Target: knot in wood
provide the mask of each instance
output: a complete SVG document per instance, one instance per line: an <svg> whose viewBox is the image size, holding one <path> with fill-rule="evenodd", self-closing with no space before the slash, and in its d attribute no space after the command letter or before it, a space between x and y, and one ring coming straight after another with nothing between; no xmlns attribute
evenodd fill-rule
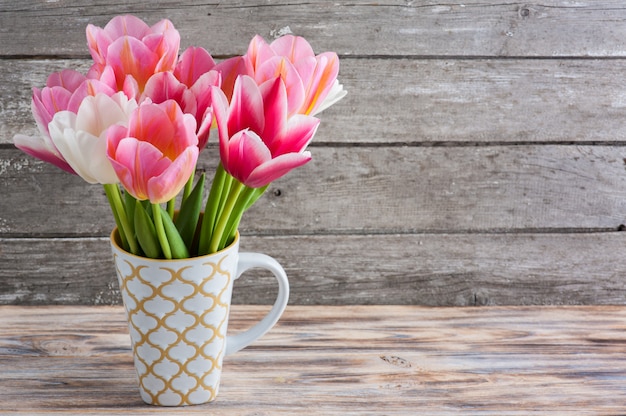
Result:
<svg viewBox="0 0 626 416"><path fill-rule="evenodd" d="M526 18L530 17L531 11L527 6L522 6L519 10L518 12L520 17L522 18Z"/></svg>
<svg viewBox="0 0 626 416"><path fill-rule="evenodd" d="M383 355L379 357L382 358L380 359L392 365L403 368L410 368L412 367L411 362L403 358L396 356L391 356Z"/></svg>

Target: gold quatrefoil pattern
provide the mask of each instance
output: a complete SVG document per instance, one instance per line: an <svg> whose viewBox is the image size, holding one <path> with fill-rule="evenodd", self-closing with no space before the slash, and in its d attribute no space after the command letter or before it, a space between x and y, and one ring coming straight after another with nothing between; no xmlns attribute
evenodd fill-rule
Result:
<svg viewBox="0 0 626 416"><path fill-rule="evenodd" d="M118 278L127 314L136 370L139 378L141 398L147 403L164 406L175 406L199 404L214 400L218 392L223 359L233 278L237 262L237 245L228 250L210 256L174 261L160 261L118 253L114 255Z"/></svg>

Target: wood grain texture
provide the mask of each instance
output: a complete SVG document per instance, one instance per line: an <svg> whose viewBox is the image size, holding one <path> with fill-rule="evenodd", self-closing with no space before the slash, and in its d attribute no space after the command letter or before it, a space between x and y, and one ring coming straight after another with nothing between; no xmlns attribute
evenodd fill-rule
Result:
<svg viewBox="0 0 626 416"><path fill-rule="evenodd" d="M626 149L612 146L527 146L452 147L311 147L314 160L307 165L274 182L267 193L246 214L241 226L242 232L269 234L441 232L477 231L583 229L617 230L626 215L626 177L623 159L626 155ZM93 186L52 166L36 160L16 150L0 150L0 194L5 196L0 202L0 235L8 237L43 236L108 236L113 226L112 216L101 186ZM217 149L213 148L203 153L199 168L213 173Z"/></svg>
<svg viewBox="0 0 626 416"><path fill-rule="evenodd" d="M257 343L225 360L219 399L211 404L175 409L146 406L139 399L124 314L121 307L49 307L37 308L0 306L0 401L4 412L29 415L57 412L65 414L235 414L371 414L410 415L419 409L422 414L436 415L621 414L626 410L624 346L626 311L623 307L538 307L432 308L391 306L289 307L277 326ZM266 307L234 306L229 327L233 332L249 326L267 311Z"/></svg>
<svg viewBox="0 0 626 416"><path fill-rule="evenodd" d="M289 31L307 37L316 51L333 50L341 55L340 79L349 95L326 113L311 149L314 161L273 184L267 194L245 217L241 229L251 249L271 254L284 263L292 279L292 304L407 304L440 305L613 304L626 302L622 281L623 227L626 222L626 137L624 128L626 53L624 48L626 8L619 0L581 1L551 0L540 3L439 2L431 1L334 2L234 1L212 3L189 1L0 1L0 304L108 304L120 302L106 238L114 223L101 188L65 174L14 149L11 138L17 133L38 134L29 110L31 87L42 85L49 73L69 66L85 71L89 64L84 32L87 23L103 25L116 14L132 13L149 22L169 17L180 31L182 48L193 44L207 47L218 59L243 53L250 39L257 33L269 40ZM238 284L237 303L270 303L275 289L268 277L252 275ZM216 165L214 140L202 157L200 169L211 172ZM371 253L382 253L386 260L374 263Z"/></svg>
<svg viewBox="0 0 626 416"><path fill-rule="evenodd" d="M623 304L626 294L624 279L626 268L621 260L626 244L626 233L611 233L535 234L444 234L288 236L278 237L242 236L242 250L263 252L276 258L284 267L290 280L292 305L393 304L445 306L452 305ZM28 305L66 304L107 305L120 303L121 299L112 261L108 238L87 239L55 239L53 244L47 239L0 239L0 303ZM268 273L250 271L235 283L233 302L240 304L272 304L276 296L276 282Z"/></svg>
<svg viewBox="0 0 626 416"><path fill-rule="evenodd" d="M338 51L341 55L377 55L478 56L626 56L623 41L626 31L622 24L626 14L623 2L616 0L583 1L552 0L536 3L510 2L492 3L475 0L443 3L435 1L410 2L397 0L387 0L379 2L340 2L325 0L310 2L245 0L210 3L189 1L86 2L54 2L1 0L0 56L39 55L85 56L85 26L89 23L103 26L116 14L133 13L152 24L167 16L179 30L184 45L195 44L206 47L216 55L244 54L248 40L258 33L269 39L287 30L313 40L321 48ZM24 26L32 29L45 26L46 30L24 30Z"/></svg>
<svg viewBox="0 0 626 416"><path fill-rule="evenodd" d="M348 57L341 60L340 80L349 93L342 101L318 116L323 120L314 141L346 144L363 143L381 145L388 143L508 143L531 142L545 143L600 142L623 143L626 138L623 119L626 106L626 86L622 80L626 69L626 60L534 59L480 59L474 60L434 59L352 59ZM88 60L0 60L0 144L10 144L15 134L38 135L30 109L31 87L44 85L48 74L68 67L87 71Z"/></svg>

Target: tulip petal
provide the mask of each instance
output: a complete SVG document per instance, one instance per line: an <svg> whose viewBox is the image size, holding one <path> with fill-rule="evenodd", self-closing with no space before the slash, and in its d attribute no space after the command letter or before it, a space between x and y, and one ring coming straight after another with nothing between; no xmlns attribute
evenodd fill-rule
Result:
<svg viewBox="0 0 626 416"><path fill-rule="evenodd" d="M120 123L125 123L128 118L124 110L115 100L104 94L100 94L94 97L90 95L84 99L76 115L75 123L72 127L77 130L85 131L98 138L102 132L106 130L109 126Z"/></svg>
<svg viewBox="0 0 626 416"><path fill-rule="evenodd" d="M213 123L212 100L211 86L219 87L221 83L221 76L219 72L212 70L202 75L191 87L191 91L195 96L197 108L196 114L198 141L198 146L201 151L204 148L209 138L210 130Z"/></svg>
<svg viewBox="0 0 626 416"><path fill-rule="evenodd" d="M74 91L83 83L85 79L84 75L75 70L70 69L66 69L59 72L53 73L48 77L47 81L46 86L49 87L59 86L69 91Z"/></svg>
<svg viewBox="0 0 626 416"><path fill-rule="evenodd" d="M290 118L283 136L279 140L275 140L270 148L274 157L284 154L294 152L303 152L313 138L319 125L320 120L314 117L298 114Z"/></svg>
<svg viewBox="0 0 626 416"><path fill-rule="evenodd" d="M272 80L269 80L259 87L263 96L264 108L265 128L261 134L264 139L265 144L272 150L274 140L282 136L286 127L288 108L287 94L285 86L280 77L277 77Z"/></svg>
<svg viewBox="0 0 626 416"><path fill-rule="evenodd" d="M167 19L163 19L149 29L153 32L142 38L143 42L160 56L159 60L156 67L156 71L173 71L177 60L180 46L180 34L175 28L172 22Z"/></svg>
<svg viewBox="0 0 626 416"><path fill-rule="evenodd" d="M59 86L55 86L53 87L47 87L40 91L37 88L33 89L33 94L31 104L31 110L37 125L42 135L46 136L48 133L48 125L55 113L67 109L71 98L71 93L70 91Z"/></svg>
<svg viewBox="0 0 626 416"><path fill-rule="evenodd" d="M94 61L94 67L103 67L106 63L106 56L108 47L112 41L110 37L105 33L103 29L92 24L88 24L86 28L86 34L88 46L91 55Z"/></svg>
<svg viewBox="0 0 626 416"><path fill-rule="evenodd" d="M256 72L261 64L276 55L270 46L261 36L257 35L251 40L247 52L245 56L245 61L249 66L248 70L252 73Z"/></svg>
<svg viewBox="0 0 626 416"><path fill-rule="evenodd" d="M202 116L211 105L211 93L209 87L214 86L220 87L221 83L221 77L220 73L214 70L211 70L201 75L191 87L190 90L196 98L197 108L197 116Z"/></svg>
<svg viewBox="0 0 626 416"><path fill-rule="evenodd" d="M318 65L318 61L315 56L308 56L301 59L294 63L294 66L299 74L302 80L305 91L305 93L307 96L311 94L311 84L314 77Z"/></svg>
<svg viewBox="0 0 626 416"><path fill-rule="evenodd" d="M90 183L109 184L117 184L119 180L110 162L106 156L106 137L95 137L81 131L76 133L76 140L82 156L80 160L82 163L80 169L85 172L85 175L91 175L94 180ZM86 177L81 175L84 179Z"/></svg>
<svg viewBox="0 0 626 416"><path fill-rule="evenodd" d="M328 94L321 103L318 103L317 107L312 110L310 114L315 115L325 110L339 101L347 95L347 91L344 90L342 85L336 79L334 83Z"/></svg>
<svg viewBox="0 0 626 416"><path fill-rule="evenodd" d="M223 165L225 166L229 165L228 144L230 138L228 127L228 117L229 107L228 100L223 91L217 87L211 87L211 96L213 112L215 118L218 131L220 150L220 157Z"/></svg>
<svg viewBox="0 0 626 416"><path fill-rule="evenodd" d="M173 149L171 152L164 150L169 148L171 144L171 139L174 135L175 130L174 126L170 123L166 113L157 105L141 105L138 109L131 117L129 121L129 137L134 137L143 140L150 141L157 148L166 154L174 154Z"/></svg>
<svg viewBox="0 0 626 416"><path fill-rule="evenodd" d="M263 164L271 159L271 153L257 134L251 131L244 130L237 133L232 137L228 145L229 153L229 164L225 168L227 172L241 182L247 185L247 179L251 172L259 165Z"/></svg>
<svg viewBox="0 0 626 416"><path fill-rule="evenodd" d="M237 78L234 89L229 111L228 126L228 131L234 133L245 129L249 129L258 133L262 132L264 128L263 105L263 99L260 91L254 80L250 77L245 75Z"/></svg>
<svg viewBox="0 0 626 416"><path fill-rule="evenodd" d="M103 94L86 97L80 107L77 114L69 111L63 111L56 113L49 125L51 140L62 156L78 175L88 182L93 183L109 184L118 182L116 175L106 155L106 131L112 125L125 123L128 117L126 112L133 108L133 103L129 102L123 93L117 93L113 98Z"/></svg>
<svg viewBox="0 0 626 416"><path fill-rule="evenodd" d="M153 175L148 181L148 197L152 204L164 203L174 198L185 184L195 169L199 150L197 146L191 146L186 149L159 175Z"/></svg>
<svg viewBox="0 0 626 416"><path fill-rule="evenodd" d="M292 170L305 164L311 160L311 153L307 151L300 153L292 153L281 155L266 162L258 166L248 177L245 183L248 186L254 188L260 188L280 178Z"/></svg>
<svg viewBox="0 0 626 416"><path fill-rule="evenodd" d="M60 155L56 149L52 149L39 137L34 137L16 134L13 139L15 146L22 151L36 158L48 163L52 164L69 173L76 174L70 166Z"/></svg>
<svg viewBox="0 0 626 416"><path fill-rule="evenodd" d="M59 111L66 110L70 99L72 94L68 89L58 86L51 87L45 88L41 91L40 101L45 108L52 115Z"/></svg>
<svg viewBox="0 0 626 416"><path fill-rule="evenodd" d="M197 107L196 100L192 92L170 72L161 72L151 76L147 82L142 95L142 100L149 97L155 103L162 103L169 100L173 100L177 102L186 113L190 113L195 116Z"/></svg>
<svg viewBox="0 0 626 416"><path fill-rule="evenodd" d="M315 56L313 49L308 42L302 37L291 35L285 35L273 41L270 46L273 51L278 55L287 57L293 64L303 58Z"/></svg>
<svg viewBox="0 0 626 416"><path fill-rule="evenodd" d="M151 50L142 42L136 38L128 37L121 37L113 42L109 47L107 63L113 67L118 81L118 87L121 80L124 80L126 76L131 75L136 80L140 87L144 86L148 79L154 73L158 60L158 55Z"/></svg>
<svg viewBox="0 0 626 416"><path fill-rule="evenodd" d="M161 104L161 106L169 118L169 122L174 128L174 136L175 140L170 140L169 145L163 148L165 154L172 153L167 156L171 159L173 159L179 154L187 148L191 146L197 146L198 142L196 134L196 124L195 117L190 114L184 114L179 106L173 99Z"/></svg>
<svg viewBox="0 0 626 416"><path fill-rule="evenodd" d="M226 97L230 100L232 96L235 82L240 75L251 75L247 69L244 57L240 56L236 56L225 60L217 64L214 69L220 73L222 80L221 87Z"/></svg>
<svg viewBox="0 0 626 416"><path fill-rule="evenodd" d="M200 47L189 47L181 55L175 68L174 73L177 79L188 87L191 88L198 79L206 73L215 67L215 62L207 50Z"/></svg>
<svg viewBox="0 0 626 416"><path fill-rule="evenodd" d="M140 86L132 75L126 75L123 80L121 91L123 91L126 96L139 100L141 93Z"/></svg>
<svg viewBox="0 0 626 416"><path fill-rule="evenodd" d="M208 142L213 121L213 115L212 108L208 107L205 112L201 119L200 123L197 129L198 147L201 151L205 148Z"/></svg>
<svg viewBox="0 0 626 416"><path fill-rule="evenodd" d="M107 33L112 38L117 38L125 36L130 36L141 39L149 33L150 33L150 27L145 22L133 15L120 15L122 16L117 16L110 20L104 28L103 31Z"/></svg>
<svg viewBox="0 0 626 416"><path fill-rule="evenodd" d="M312 114L322 103L335 84L339 69L339 60L335 53L328 52L319 55L317 58L317 64L313 75L306 87L307 91L307 98L302 111L305 114Z"/></svg>
<svg viewBox="0 0 626 416"><path fill-rule="evenodd" d="M259 85L270 79L277 77L281 77L285 84L288 100L288 110L289 114L293 114L297 112L303 104L305 99L305 91L302 80L297 70L289 60L284 57L275 56L262 63L255 73L255 80Z"/></svg>
<svg viewBox="0 0 626 416"><path fill-rule="evenodd" d="M92 135L83 131L75 131L67 128L62 135L53 135L54 142L58 149L78 175L87 182L91 184L110 184L118 182L116 174L107 158L102 156L106 156L106 141Z"/></svg>
<svg viewBox="0 0 626 416"><path fill-rule="evenodd" d="M171 71L174 69L176 62L180 38L177 31L176 33L168 38L165 34L153 34L145 37L141 40L145 45L159 57L154 68L154 72Z"/></svg>
<svg viewBox="0 0 626 416"><path fill-rule="evenodd" d="M109 64L103 67L98 76L97 79L109 87L113 90L117 90L117 82L114 69Z"/></svg>
<svg viewBox="0 0 626 416"><path fill-rule="evenodd" d="M128 128L117 126L110 127L107 136L107 154L120 180L129 193L139 200L149 199L151 203L157 204L173 198L182 188L188 180L195 167L198 153L195 117L189 114L184 114L176 102L172 100L159 104L146 102L137 108L129 119Z"/></svg>
<svg viewBox="0 0 626 416"><path fill-rule="evenodd" d="M138 200L145 200L149 198L147 183L151 177L160 175L171 163L160 151L151 144L147 142L140 141L132 137L126 137L119 142L111 161L112 165L124 187Z"/></svg>
<svg viewBox="0 0 626 416"><path fill-rule="evenodd" d="M117 91L109 85L97 79L88 79L83 82L72 94L66 109L75 113L77 113L80 106L85 98L89 96L95 96L98 94L104 94L108 96L114 95Z"/></svg>

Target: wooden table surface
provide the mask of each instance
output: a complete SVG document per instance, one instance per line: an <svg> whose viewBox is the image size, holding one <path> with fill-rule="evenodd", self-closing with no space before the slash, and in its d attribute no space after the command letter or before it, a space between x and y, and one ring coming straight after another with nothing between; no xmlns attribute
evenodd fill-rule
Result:
<svg viewBox="0 0 626 416"><path fill-rule="evenodd" d="M138 394L124 312L119 306L57 306L39 307L0 306L0 414L101 414L156 413L254 415L291 414L436 414L479 414L508 415L549 414L625 414L626 410L626 307L611 306L438 308L410 306L290 306L277 326L259 342L225 360L220 393L215 403L183 408L160 408L143 404ZM245 328L265 312L267 307L234 305L231 317L232 330Z"/></svg>

